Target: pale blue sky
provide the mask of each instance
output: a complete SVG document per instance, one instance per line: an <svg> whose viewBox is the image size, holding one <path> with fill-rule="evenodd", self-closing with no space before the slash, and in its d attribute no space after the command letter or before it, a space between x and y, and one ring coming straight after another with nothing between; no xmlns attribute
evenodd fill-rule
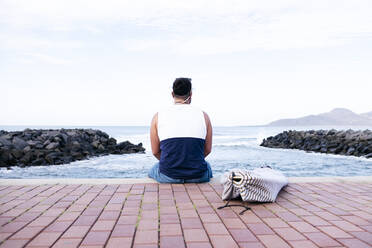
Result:
<svg viewBox="0 0 372 248"><path fill-rule="evenodd" d="M214 125L254 125L265 124L276 119L325 112L337 107L346 107L358 113L372 111L372 2L367 0L331 1L273 1L173 1L169 0L157 1L90 1L74 0L54 1L0 0L0 67L1 105L0 125L148 125L156 111L172 103L170 96L172 81L179 76L192 77L194 92L193 103L208 112Z"/></svg>

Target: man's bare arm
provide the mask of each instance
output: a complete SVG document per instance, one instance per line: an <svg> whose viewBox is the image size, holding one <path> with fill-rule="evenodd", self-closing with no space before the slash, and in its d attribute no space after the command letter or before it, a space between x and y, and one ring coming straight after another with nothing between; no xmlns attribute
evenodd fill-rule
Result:
<svg viewBox="0 0 372 248"><path fill-rule="evenodd" d="M157 125L158 121L158 113L156 113L153 118L151 123L150 132L150 136L152 152L155 157L159 160L160 160L161 151L160 148L160 141L158 135Z"/></svg>
<svg viewBox="0 0 372 248"><path fill-rule="evenodd" d="M209 116L204 112L203 111L206 124L207 132L206 136L204 152L204 156L206 157L211 153L212 147L212 134L213 132L211 122Z"/></svg>

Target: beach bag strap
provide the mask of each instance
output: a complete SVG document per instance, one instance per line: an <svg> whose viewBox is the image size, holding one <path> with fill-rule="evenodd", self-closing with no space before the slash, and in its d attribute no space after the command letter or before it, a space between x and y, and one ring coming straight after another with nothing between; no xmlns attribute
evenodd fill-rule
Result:
<svg viewBox="0 0 372 248"><path fill-rule="evenodd" d="M233 187L234 187L233 183L231 183L231 187L232 187L229 193L229 195L227 203L223 206L218 207L217 209L222 209L226 207L236 206L245 208L244 210L239 213L239 215L243 215L245 211L250 210L251 208L246 206L243 204L230 204L229 206L229 204L233 197L233 191L234 193ZM232 173L231 177L233 181L234 180L235 174L234 172L230 172Z"/></svg>

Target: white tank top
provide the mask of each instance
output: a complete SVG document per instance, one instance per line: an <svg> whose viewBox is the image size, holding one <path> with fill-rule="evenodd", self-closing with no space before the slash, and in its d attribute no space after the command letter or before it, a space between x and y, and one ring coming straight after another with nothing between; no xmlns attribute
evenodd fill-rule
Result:
<svg viewBox="0 0 372 248"><path fill-rule="evenodd" d="M204 139L205 141L207 131L203 111L189 104L174 104L169 108L158 112L158 134L160 141L165 140L171 138L177 138L186 137Z"/></svg>

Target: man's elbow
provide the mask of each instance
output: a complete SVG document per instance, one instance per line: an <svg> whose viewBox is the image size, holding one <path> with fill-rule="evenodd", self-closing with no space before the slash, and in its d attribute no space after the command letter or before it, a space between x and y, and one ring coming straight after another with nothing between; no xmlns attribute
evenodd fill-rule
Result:
<svg viewBox="0 0 372 248"><path fill-rule="evenodd" d="M152 153L154 157L156 157L159 161L160 159L160 153L161 155L160 151L156 152L153 151Z"/></svg>
<svg viewBox="0 0 372 248"><path fill-rule="evenodd" d="M205 158L206 157L211 153L211 149L205 149L204 154Z"/></svg>

